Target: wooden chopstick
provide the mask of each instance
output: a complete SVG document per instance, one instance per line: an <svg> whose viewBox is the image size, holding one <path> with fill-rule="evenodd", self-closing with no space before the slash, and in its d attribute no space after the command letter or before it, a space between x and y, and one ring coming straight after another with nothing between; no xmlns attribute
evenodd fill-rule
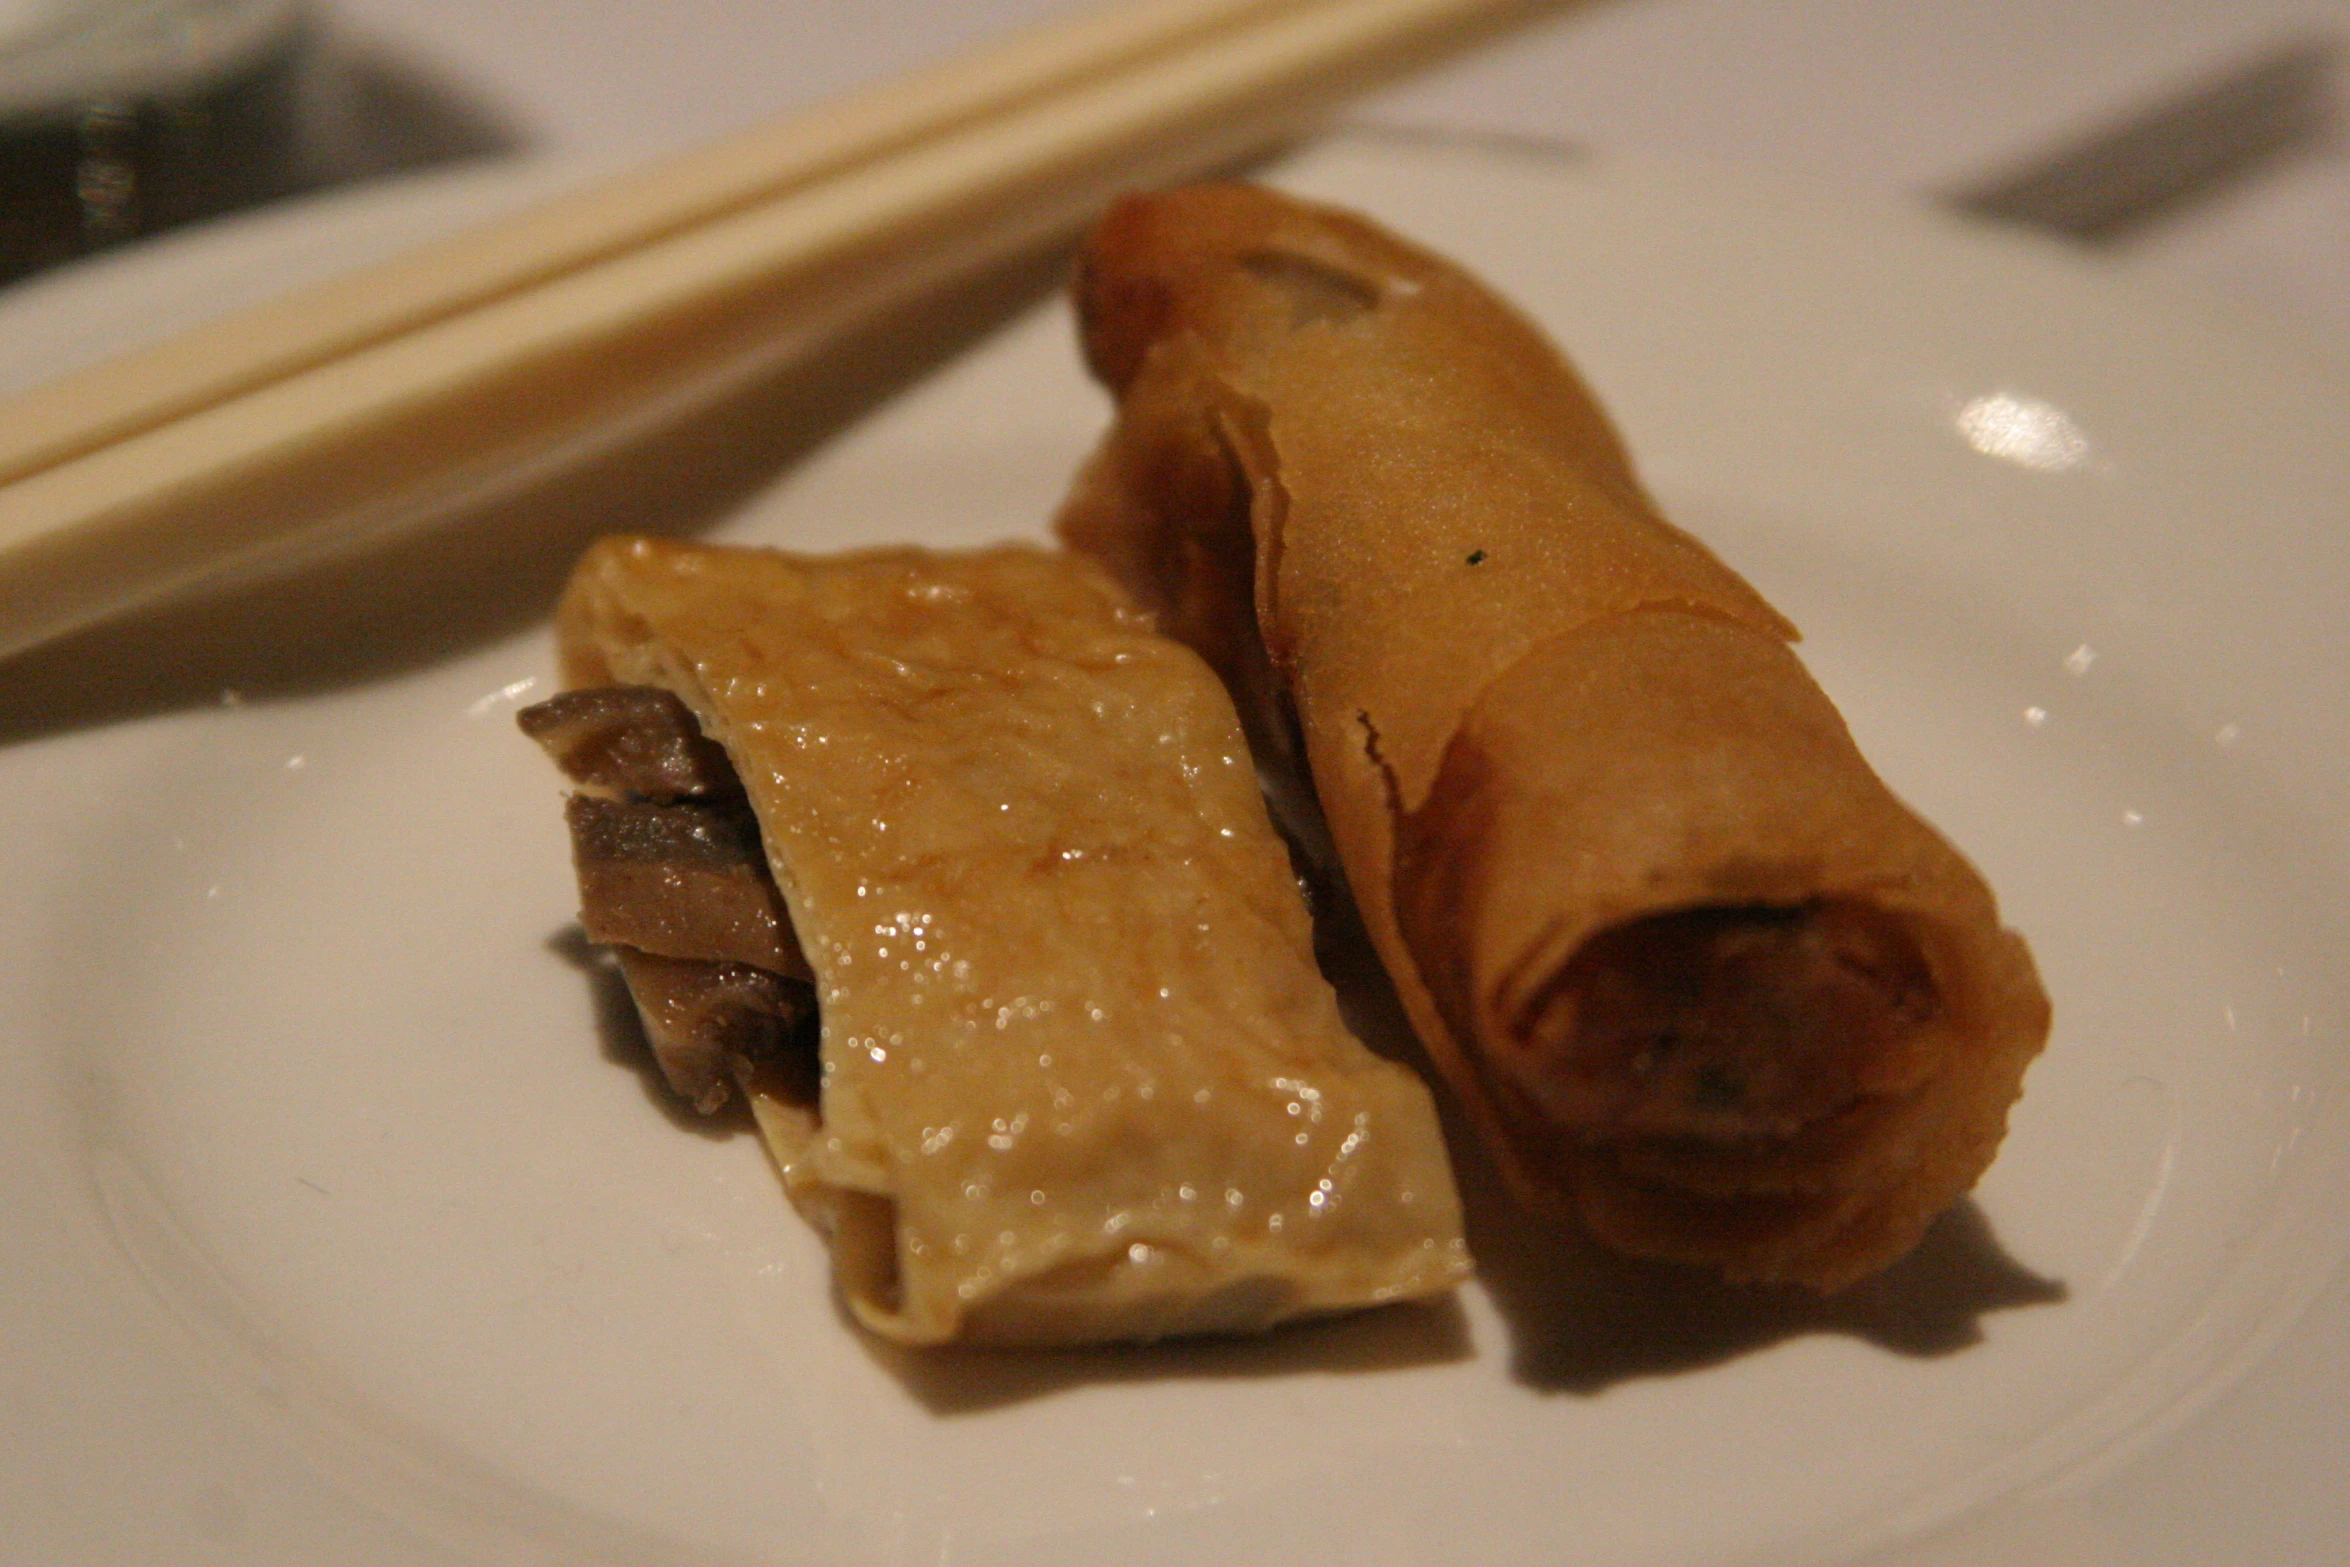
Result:
<svg viewBox="0 0 2350 1567"><path fill-rule="evenodd" d="M558 205L556 216L437 249L388 269L404 285L396 308L350 299L366 285L329 286L233 329L185 338L148 361L85 377L78 415L14 446L30 467L0 490L0 655L201 581L333 539L439 515L482 491L691 406L894 305L1071 227L1120 188L1177 178L1269 145L1340 95L1542 7L1531 0L1296 0L1183 7L1154 0L1013 45L1008 65L989 56L851 106L850 126L775 127L704 156L702 185L645 224L628 207L648 175Z"/></svg>
<svg viewBox="0 0 2350 1567"><path fill-rule="evenodd" d="M884 84L815 113L788 116L509 218L325 283L29 393L6 407L0 422L0 484L8 482L331 358L716 218L1091 77L1132 68L1154 54L1300 6L1307 0L1129 0L1016 35L996 48Z"/></svg>

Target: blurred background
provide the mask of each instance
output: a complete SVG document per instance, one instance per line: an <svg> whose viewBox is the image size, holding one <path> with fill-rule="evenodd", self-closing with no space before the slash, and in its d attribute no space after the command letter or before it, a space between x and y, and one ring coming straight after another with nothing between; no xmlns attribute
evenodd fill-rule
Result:
<svg viewBox="0 0 2350 1567"><path fill-rule="evenodd" d="M2350 0L1593 0L1356 105L1351 116L1430 134L1495 137L1716 164L1861 194L1940 201L2096 250L2118 269L2165 275L2350 346L2350 136L2339 104ZM597 168L642 160L964 50L1000 32L1075 9L1064 0L81 0L0 0L0 280L15 279L160 231L275 200L468 161L537 155Z"/></svg>

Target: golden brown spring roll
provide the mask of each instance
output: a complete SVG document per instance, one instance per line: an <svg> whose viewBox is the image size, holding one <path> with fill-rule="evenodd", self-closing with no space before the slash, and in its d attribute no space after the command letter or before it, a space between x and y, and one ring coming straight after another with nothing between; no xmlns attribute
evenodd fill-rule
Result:
<svg viewBox="0 0 2350 1567"><path fill-rule="evenodd" d="M1428 1050L1522 1199L1634 1254L1714 1266L1733 1278L1838 1288L1898 1257L1987 1167L2049 1016L2031 961L1972 867L1884 788L1788 645L1795 629L1699 543L1661 519L1596 402L1538 329L1460 269L1357 218L1252 187L1223 184L1130 198L1106 216L1084 250L1077 292L1086 354L1120 412L1063 511L1064 537L1103 561L1228 679L1264 759L1304 767L1363 920Z"/></svg>
<svg viewBox="0 0 2350 1567"><path fill-rule="evenodd" d="M582 849L583 885L624 895L660 881L724 902L724 917L697 921L610 909L600 938L648 947L627 973L653 1037L715 1018L718 1035L671 1077L699 1098L716 1059L747 1064L752 1106L796 1204L828 1233L842 1293L865 1325L901 1342L1065 1343L1240 1329L1443 1291L1467 1272L1458 1205L1428 1088L1351 1037L1314 962L1311 925L1224 691L1190 651L1157 634L1096 567L1076 556L1012 547L950 555L898 548L823 558L642 540L605 540L581 561L557 615L567 681L589 695L556 703L534 728L577 780L632 778L624 818ZM791 1025L793 973L806 977L822 1072L814 1096L774 1070L786 1046L749 1028L766 1012ZM764 916L716 827L668 827L665 813L724 813L741 797L781 910Z"/></svg>

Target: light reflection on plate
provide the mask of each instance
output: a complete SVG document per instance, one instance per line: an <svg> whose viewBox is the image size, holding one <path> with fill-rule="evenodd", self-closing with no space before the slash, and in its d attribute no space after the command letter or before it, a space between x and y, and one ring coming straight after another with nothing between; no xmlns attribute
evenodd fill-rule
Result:
<svg viewBox="0 0 2350 1567"><path fill-rule="evenodd" d="M1837 1307L1760 1306L1579 1255L1539 1256L1489 1206L1479 1224L1492 1279L1449 1310L1356 1318L1256 1342L1067 1356L902 1358L858 1339L827 1298L820 1250L788 1211L752 1138L681 1131L598 1027L596 989L562 934L571 903L551 776L509 721L550 672L544 634L476 635L407 673L355 680L283 670L257 695L74 731L54 694L19 684L0 778L30 825L0 848L0 907L20 939L0 957L0 1234L17 1280L0 1300L15 1426L0 1448L0 1507L51 1560L1011 1563L2198 1561L2341 1536L2349 1306L2338 1284L2350 1190L2342 1047L2350 724L2331 685L2345 647L2345 395L2321 370L2031 248L1682 172L1343 140L1282 173L1456 252L1553 326L1617 413L1661 498L1807 628L1806 653L1886 775L1981 862L2047 970L2059 1025L1992 1176L1913 1265ZM1034 533L1105 414L1051 308L858 421L729 511L721 534L809 547ZM56 343L215 271L372 248L511 198L478 182L320 208L27 296L10 319ZM2213 1454L2259 1469L2257 1489L2223 1484Z"/></svg>

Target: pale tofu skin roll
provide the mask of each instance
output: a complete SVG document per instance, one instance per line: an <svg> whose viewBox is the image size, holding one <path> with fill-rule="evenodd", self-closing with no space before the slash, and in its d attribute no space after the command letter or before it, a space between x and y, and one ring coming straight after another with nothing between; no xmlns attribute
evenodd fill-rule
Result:
<svg viewBox="0 0 2350 1567"><path fill-rule="evenodd" d="M1365 924L1425 1045L1522 1201L1632 1253L1833 1291L1897 1259L1987 1168L2050 1015L2029 955L1966 860L1886 791L1788 645L1795 629L1727 566L1656 513L1603 411L1540 330L1460 269L1351 215L1238 184L1131 197L1108 213L1084 249L1077 290L1086 355L1120 412L1062 512L1066 540L1099 559L1227 678L1261 755L1294 771L1285 803L1316 803Z"/></svg>
<svg viewBox="0 0 2350 1567"><path fill-rule="evenodd" d="M827 558L620 538L597 545L579 565L557 616L567 682L576 687L651 686L676 694L733 761L813 984L822 1074L814 1103L751 1078L752 1105L795 1203L830 1236L839 1287L860 1322L903 1343L1062 1344L1260 1329L1285 1319L1433 1295L1467 1274L1459 1207L1427 1088L1352 1038L1314 961L1309 916L1265 809L1229 698L1194 653L1167 639L1089 562L1022 546L951 555L897 548Z"/></svg>

